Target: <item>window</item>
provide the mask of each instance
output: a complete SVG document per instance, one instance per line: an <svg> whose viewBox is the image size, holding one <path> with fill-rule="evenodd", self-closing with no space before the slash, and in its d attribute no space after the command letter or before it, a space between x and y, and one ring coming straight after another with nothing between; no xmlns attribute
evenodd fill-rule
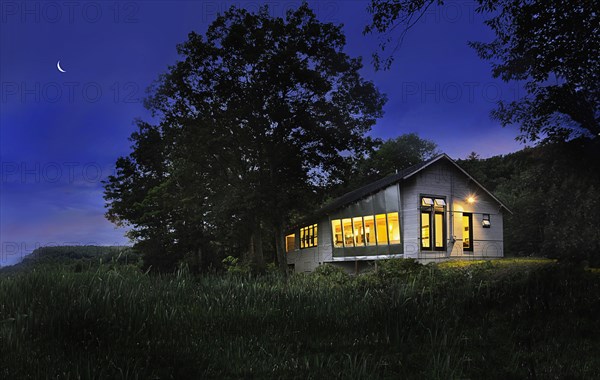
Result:
<svg viewBox="0 0 600 380"><path fill-rule="evenodd" d="M376 222L377 244L380 244L379 245L388 243L387 230L386 215L384 214L378 214L380 215L376 215Z"/></svg>
<svg viewBox="0 0 600 380"><path fill-rule="evenodd" d="M343 247L343 238L341 221L339 220L332 220L332 227L333 239L334 247L338 247L339 248Z"/></svg>
<svg viewBox="0 0 600 380"><path fill-rule="evenodd" d="M317 238L317 224L315 224L310 226L304 227L300 229L300 248L309 248L317 246L318 243Z"/></svg>
<svg viewBox="0 0 600 380"><path fill-rule="evenodd" d="M331 220L333 244L335 248L350 247L358 247L393 244L401 244L401 238L399 212L393 212L386 214L371 215L360 217L356 217Z"/></svg>
<svg viewBox="0 0 600 380"><path fill-rule="evenodd" d="M365 242L367 246L376 244L375 235L375 233L374 216L370 215L372 216L366 216L363 218L364 222L365 230Z"/></svg>
<svg viewBox="0 0 600 380"><path fill-rule="evenodd" d="M354 240L352 228L352 220L350 219L344 219L342 220L344 239L344 246L347 247L353 247L354 245Z"/></svg>
<svg viewBox="0 0 600 380"><path fill-rule="evenodd" d="M428 212L423 212L422 210L421 215L421 248L424 249L431 249L430 238L430 229L431 231L430 222L430 213Z"/></svg>
<svg viewBox="0 0 600 380"><path fill-rule="evenodd" d="M490 214L483 214L482 227L485 228L489 228L491 227Z"/></svg>
<svg viewBox="0 0 600 380"><path fill-rule="evenodd" d="M472 213L463 213L463 251L473 251L473 240L472 219Z"/></svg>
<svg viewBox="0 0 600 380"><path fill-rule="evenodd" d="M399 217L397 212L387 214L388 230L389 240L389 244L400 244L400 232Z"/></svg>
<svg viewBox="0 0 600 380"><path fill-rule="evenodd" d="M426 197L422 197L421 200L420 214L421 234L421 250L435 250L442 251L446 249L446 221L445 212L446 204L445 199L441 198Z"/></svg>
<svg viewBox="0 0 600 380"><path fill-rule="evenodd" d="M286 251L287 252L289 252L296 249L295 244L295 234L290 234L285 237Z"/></svg>
<svg viewBox="0 0 600 380"><path fill-rule="evenodd" d="M435 246L436 250L444 250L445 244L444 234L445 230L444 221L444 213L435 211L435 222L434 226L435 236Z"/></svg>
<svg viewBox="0 0 600 380"><path fill-rule="evenodd" d="M364 234L363 221L362 217L354 217L353 219L352 217L353 225L353 230L354 242L355 246L364 246Z"/></svg>

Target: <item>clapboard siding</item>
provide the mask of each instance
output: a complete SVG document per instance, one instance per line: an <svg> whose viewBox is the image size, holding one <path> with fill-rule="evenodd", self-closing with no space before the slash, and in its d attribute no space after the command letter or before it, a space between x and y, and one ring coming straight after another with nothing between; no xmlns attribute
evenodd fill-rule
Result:
<svg viewBox="0 0 600 380"><path fill-rule="evenodd" d="M405 219L410 222L405 223L406 232L411 238L405 241L405 252L414 251L420 251L416 258L437 260L451 257L464 258L503 257L503 219L499 204L476 184L449 162L445 161L438 161L422 172L418 173L403 186L405 200L404 205ZM446 219L447 250L443 252L421 251L419 241L420 233L419 207L421 195L428 195L444 197L448 203ZM462 218L463 212L473 213L473 232L474 252L464 252L462 248ZM489 214L491 219L491 228L482 228L482 220L483 214ZM475 195L476 203L470 204L465 201L470 195Z"/></svg>

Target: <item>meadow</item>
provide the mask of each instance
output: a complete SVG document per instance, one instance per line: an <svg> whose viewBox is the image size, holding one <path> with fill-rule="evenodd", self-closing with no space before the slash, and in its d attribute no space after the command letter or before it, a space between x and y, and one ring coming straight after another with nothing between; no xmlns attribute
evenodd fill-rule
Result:
<svg viewBox="0 0 600 380"><path fill-rule="evenodd" d="M141 271L132 259L115 254L108 258L89 256L28 264L19 269L0 272L0 379L179 379L204 378L342 378L346 379L391 378L449 379L453 378L520 379L599 378L600 370L600 273L543 259L507 259L488 262L461 262L422 266L405 259L383 262L376 270L353 278L327 265L312 274L297 274L285 279L274 273L258 276L240 273L193 276L183 269L172 275L155 275Z"/></svg>

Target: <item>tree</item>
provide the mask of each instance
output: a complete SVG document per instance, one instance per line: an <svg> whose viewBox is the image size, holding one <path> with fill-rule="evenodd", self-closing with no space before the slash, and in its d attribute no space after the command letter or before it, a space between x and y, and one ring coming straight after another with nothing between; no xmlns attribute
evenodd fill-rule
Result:
<svg viewBox="0 0 600 380"><path fill-rule="evenodd" d="M504 125L518 124L523 134L518 138L523 141L536 141L548 139L566 140L579 136L594 138L600 136L600 38L600 2L596 0L561 0L549 2L540 0L478 0L479 6L476 11L488 15L486 23L497 35L492 42L469 42L481 58L492 61L492 75L505 81L521 80L526 81L525 88L526 94L523 98L509 102L500 101L491 115ZM444 0L372 0L368 9L373 16L372 23L365 28L365 33L377 32L387 35L381 44L382 50L392 41L389 33L400 27L400 40L430 6L444 4ZM395 48L386 59L375 53L374 58L376 68L390 68Z"/></svg>
<svg viewBox="0 0 600 380"><path fill-rule="evenodd" d="M485 186L492 191L510 207L514 214L506 214L504 219L505 243L505 251L511 255L522 256L536 255L576 261L587 261L594 266L600 265L600 216L597 211L599 203L597 191L600 186L600 177L597 173L600 169L600 141L580 138L565 142L550 143L532 148L527 148L511 154L476 160L463 160L458 163Z"/></svg>
<svg viewBox="0 0 600 380"><path fill-rule="evenodd" d="M437 144L429 140L420 138L416 133L409 133L383 141L379 139L375 140L373 148L365 155L354 159L351 166L345 168L346 170L342 176L344 180L334 184L328 189L326 193L329 199L337 197L389 175L390 175L431 158L438 154Z"/></svg>
<svg viewBox="0 0 600 380"><path fill-rule="evenodd" d="M358 166L359 174L362 184L366 184L375 180L394 173L431 158L438 154L437 144L431 141L420 138L416 133L409 133L385 141L366 158L360 161Z"/></svg>
<svg viewBox="0 0 600 380"><path fill-rule="evenodd" d="M229 245L231 236L247 246L248 259L259 269L263 266L263 236L266 232L274 241L279 265L284 272L287 268L284 247L284 232L293 215L314 206L322 189L339 178L354 156L363 154L373 143L366 134L381 115L385 97L369 82L360 77L361 61L344 54L345 38L339 26L319 22L307 5L303 5L295 11L289 11L284 18L270 17L267 6L254 13L233 7L210 25L205 37L192 32L185 43L177 46L182 59L157 81L146 104L161 121L157 126L146 125L148 132L133 135L134 147L131 155L118 161L118 175L109 179L106 192L110 216L115 220L125 220L135 225L137 238L146 239L151 231L169 236L166 244L173 248L186 240L183 230L196 229L203 240L194 245ZM145 186L151 170L137 160L145 157L140 141L156 135L155 154L149 154L163 172L151 176L150 192ZM152 213L157 202L148 201L156 188L159 200L166 200L160 212ZM136 207L130 206L129 198L134 198ZM194 212L188 212L187 206L194 207Z"/></svg>

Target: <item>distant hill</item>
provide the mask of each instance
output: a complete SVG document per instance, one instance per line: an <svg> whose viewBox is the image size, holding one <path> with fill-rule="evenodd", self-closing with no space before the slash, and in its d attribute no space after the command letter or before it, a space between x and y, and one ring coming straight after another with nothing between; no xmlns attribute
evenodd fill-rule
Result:
<svg viewBox="0 0 600 380"><path fill-rule="evenodd" d="M91 264L98 263L102 260L104 262L115 260L121 263L134 263L138 261L139 257L130 246L98 246L88 245L86 246L61 246L41 247L36 249L19 263L14 265L0 268L0 273L6 273L13 272L41 265L65 265L81 263Z"/></svg>

